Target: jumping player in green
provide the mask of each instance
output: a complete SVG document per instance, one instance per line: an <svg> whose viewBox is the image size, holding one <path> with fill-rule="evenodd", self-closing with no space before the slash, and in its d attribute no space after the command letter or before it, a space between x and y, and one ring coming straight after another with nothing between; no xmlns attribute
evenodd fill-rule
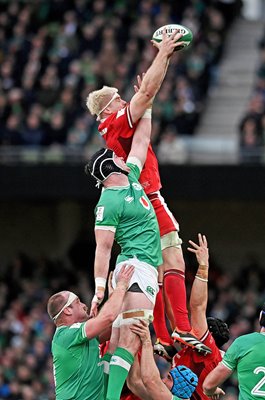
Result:
<svg viewBox="0 0 265 400"><path fill-rule="evenodd" d="M234 371L237 371L239 386L239 400L252 399L257 399L265 398L265 303L260 313L259 321L261 326L260 333L256 332L242 336L236 339L228 349L223 359L220 363L206 378L203 385L206 396L213 397L218 393L218 388L217 386L224 382Z"/></svg>
<svg viewBox="0 0 265 400"><path fill-rule="evenodd" d="M121 249L113 275L113 286L116 287L116 279L121 267L125 263L133 265L135 269L124 300L122 312L113 325L109 351L104 357L109 361L109 377L107 395L107 400L118 400L125 381L140 345L140 338L130 330L130 325L139 319L152 321L156 295L158 291L157 268L162 262L162 256L158 224L155 213L151 204L138 180L145 161L151 133L151 125L150 112L140 120L135 133L130 152L126 163L111 150L107 149L101 149L94 155L86 167L86 172L90 172L103 186L103 190L95 211L96 217L95 226L96 248L94 269L96 292L92 301L91 314L95 316L99 304L103 298L109 267L109 262L114 239L120 245Z"/></svg>
<svg viewBox="0 0 265 400"><path fill-rule="evenodd" d="M127 267L123 266L120 271L116 288L108 301L107 301L97 317L89 319L88 308L73 292L63 291L55 294L48 299L47 310L49 315L53 320L56 326L56 330L52 342L53 365L56 395L56 400L104 400L104 378L103 374L104 364L104 360L99 359L99 342L106 340L105 334L110 334L110 328L112 323L120 312L122 303L130 280L134 269L131 265Z"/></svg>

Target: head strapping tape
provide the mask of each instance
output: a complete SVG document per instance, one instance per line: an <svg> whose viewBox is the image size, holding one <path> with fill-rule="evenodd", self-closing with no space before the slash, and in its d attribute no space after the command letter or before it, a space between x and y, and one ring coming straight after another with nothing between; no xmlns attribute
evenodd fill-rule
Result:
<svg viewBox="0 0 265 400"><path fill-rule="evenodd" d="M72 292L69 292L68 300L67 301L63 307L61 309L52 319L55 321L63 311L63 310L72 304L72 303L78 296Z"/></svg>
<svg viewBox="0 0 265 400"><path fill-rule="evenodd" d="M169 372L171 376L173 381L173 385L171 389L172 394L184 399L189 398L190 398L192 394L195 390L198 383L198 378L196 374L194 373L188 368L185 366L181 365L174 368L170 371Z"/></svg>
<svg viewBox="0 0 265 400"><path fill-rule="evenodd" d="M112 102L114 100L118 97L119 97L118 90L117 88L116 91L113 95L108 103L99 111L97 115L97 119L95 120L99 121L100 119L100 115Z"/></svg>

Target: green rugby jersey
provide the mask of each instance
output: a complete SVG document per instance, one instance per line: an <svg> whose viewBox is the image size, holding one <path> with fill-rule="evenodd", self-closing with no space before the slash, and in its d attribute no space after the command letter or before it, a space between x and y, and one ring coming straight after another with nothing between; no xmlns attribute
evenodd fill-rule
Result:
<svg viewBox="0 0 265 400"><path fill-rule="evenodd" d="M143 261L157 268L162 262L162 256L159 229L155 213L153 207L138 181L140 175L140 171L137 165L131 163L127 163L131 170L128 176L129 180L129 186L119 187L104 188L95 211L95 228L109 229L115 232L115 239L121 248L121 252L118 257L117 263L122 262L130 258L136 257L141 261Z"/></svg>
<svg viewBox="0 0 265 400"><path fill-rule="evenodd" d="M265 398L265 334L255 332L250 334L244 335L236 339L228 349L224 356L222 363L229 369L237 371L239 384L239 400L258 399Z"/></svg>
<svg viewBox="0 0 265 400"><path fill-rule="evenodd" d="M84 329L85 322L81 323L76 323L70 326L61 326L56 329L52 342L52 349L54 373L56 396L56 400L104 400L104 395L103 365L101 365L99 355L99 341L95 338L91 339L87 339Z"/></svg>

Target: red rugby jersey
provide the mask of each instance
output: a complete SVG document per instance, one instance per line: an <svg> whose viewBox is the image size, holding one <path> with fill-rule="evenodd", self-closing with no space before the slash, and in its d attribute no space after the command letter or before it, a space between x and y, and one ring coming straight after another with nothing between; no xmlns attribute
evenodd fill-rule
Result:
<svg viewBox="0 0 265 400"><path fill-rule="evenodd" d="M129 105L112 114L99 125L98 129L105 141L108 148L112 149L118 157L123 157L125 161L126 161L131 148L132 140L137 124L133 124L130 114ZM139 182L140 182L146 194L149 194L160 190L161 186L158 163L156 156L150 143L148 149L146 161L140 176Z"/></svg>
<svg viewBox="0 0 265 400"><path fill-rule="evenodd" d="M209 400L209 397L203 393L202 385L205 378L219 363L222 359L220 351L216 345L211 333L208 330L201 340L205 345L211 348L212 352L211 354L203 355L194 350L189 347L186 347L176 354L173 360L173 368L179 365L184 365L189 368L195 373L196 373L199 379L197 388L190 398L193 400L197 400L202 399Z"/></svg>

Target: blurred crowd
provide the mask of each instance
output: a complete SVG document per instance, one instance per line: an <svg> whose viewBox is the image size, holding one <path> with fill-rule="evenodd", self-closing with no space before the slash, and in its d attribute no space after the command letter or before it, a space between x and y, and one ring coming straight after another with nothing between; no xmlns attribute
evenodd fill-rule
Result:
<svg viewBox="0 0 265 400"><path fill-rule="evenodd" d="M174 149L178 135L190 135L194 133L203 109L209 87L215 83L218 78L218 65L223 53L226 35L232 22L239 12L241 0L184 0L180 2L149 0L133 1L135 0L53 0L17 1L1 1L0 22L0 145L42 147L57 147L65 145L73 149L88 148L91 153L100 146L100 139L96 133L96 123L85 108L85 100L88 93L104 84L117 87L125 99L129 99L132 94L136 75L146 71L153 59L155 50L150 43L154 30L163 25L170 23L182 23L192 30L194 38L191 48L176 53L162 87L156 99L154 108L153 141L159 147L161 141L161 159L166 149Z"/></svg>
<svg viewBox="0 0 265 400"><path fill-rule="evenodd" d="M33 259L24 254L18 254L9 265L0 267L0 400L54 400L54 386L50 348L54 325L46 313L46 303L49 296L58 291L66 289L76 292L85 303L89 306L94 291L93 282L93 262L87 263L87 253L80 252L84 242L74 244L64 262L45 258ZM209 295L208 316L220 317L230 325L231 339L224 349L238 336L258 329L257 319L259 310L265 298L264 283L265 277L264 266L258 265L255 259L251 259L233 275L219 266L212 255L209 282ZM195 258L186 253L187 275L187 291L189 296L189 290L196 271ZM226 386L227 399L233 400L237 399L236 377L232 377ZM163 368L163 358L158 361L159 368Z"/></svg>
<svg viewBox="0 0 265 400"><path fill-rule="evenodd" d="M243 163L257 163L264 162L264 153L262 150L265 143L265 33L264 31L262 37L259 43L259 59L254 79L253 89L244 114L240 122L239 129L240 134L241 156Z"/></svg>

